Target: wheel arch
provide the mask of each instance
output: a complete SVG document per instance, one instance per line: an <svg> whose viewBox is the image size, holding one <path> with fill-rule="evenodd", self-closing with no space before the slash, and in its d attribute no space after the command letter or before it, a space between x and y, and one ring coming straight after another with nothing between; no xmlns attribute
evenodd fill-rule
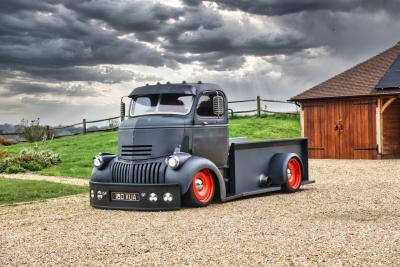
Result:
<svg viewBox="0 0 400 267"><path fill-rule="evenodd" d="M214 163L207 159L200 157L192 156L185 162L183 166L176 170L174 170L168 167L166 171L165 180L166 183L173 183L181 185L181 194L184 195L188 190L191 185L192 179L197 172L201 170L206 168L210 170L213 176L215 184L215 191L214 198L216 197L216 193L220 194L218 196L221 200L226 194L226 190L224 182L224 179L219 170Z"/></svg>
<svg viewBox="0 0 400 267"><path fill-rule="evenodd" d="M300 156L295 153L276 153L271 159L268 166L268 174L267 174L272 180L272 184L276 185L280 185L286 182L287 180L287 175L286 171L287 171L286 167L291 159L295 158L299 161L301 169L302 175L302 179L304 179L304 168L303 163Z"/></svg>
<svg viewBox="0 0 400 267"><path fill-rule="evenodd" d="M107 162L105 166L101 169L99 169L95 167L92 168L92 171L90 179L91 181L100 182L112 182L112 177L111 168L114 163L117 159L118 158L114 157L108 162Z"/></svg>

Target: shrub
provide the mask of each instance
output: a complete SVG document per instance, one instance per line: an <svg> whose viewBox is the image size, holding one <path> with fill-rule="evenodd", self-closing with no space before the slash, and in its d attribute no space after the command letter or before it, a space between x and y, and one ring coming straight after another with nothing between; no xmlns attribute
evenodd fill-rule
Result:
<svg viewBox="0 0 400 267"><path fill-rule="evenodd" d="M36 146L32 149L23 149L16 157L16 159L20 161L22 166L27 169L30 170L29 166L35 166L35 162L39 167L40 165L40 169L46 168L57 164L57 163L61 162L59 155L49 150L40 150L38 145L34 145Z"/></svg>
<svg viewBox="0 0 400 267"><path fill-rule="evenodd" d="M0 173L1 173L5 172L6 166L4 162L4 159L0 159Z"/></svg>
<svg viewBox="0 0 400 267"><path fill-rule="evenodd" d="M52 139L54 136L53 132L51 131L49 127L43 126L40 125L40 119L38 118L38 119L29 121L28 123L28 120L22 119L21 121L22 129L20 133L20 136L24 138L29 142L34 142L48 139Z"/></svg>
<svg viewBox="0 0 400 267"><path fill-rule="evenodd" d="M0 172L15 173L16 170L22 170L19 172L24 172L25 170L20 169L22 168L19 163L14 157L10 156L5 158L0 159Z"/></svg>
<svg viewBox="0 0 400 267"><path fill-rule="evenodd" d="M5 171L3 172L12 174L15 173L19 173L26 172L26 171L23 167L16 165L17 166L12 165L10 166L8 166L5 170Z"/></svg>
<svg viewBox="0 0 400 267"><path fill-rule="evenodd" d="M0 160L3 159L10 157L10 153L6 150L0 150Z"/></svg>
<svg viewBox="0 0 400 267"><path fill-rule="evenodd" d="M33 148L20 150L20 153L14 156L5 151L0 152L0 172L13 173L31 171L36 171L53 166L61 162L59 155L49 150L40 149L39 145L35 145Z"/></svg>

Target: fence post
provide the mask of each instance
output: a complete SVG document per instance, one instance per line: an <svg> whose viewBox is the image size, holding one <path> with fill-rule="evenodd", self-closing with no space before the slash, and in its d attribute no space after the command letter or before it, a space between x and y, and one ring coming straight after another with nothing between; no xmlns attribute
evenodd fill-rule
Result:
<svg viewBox="0 0 400 267"><path fill-rule="evenodd" d="M257 101L257 117L260 117L261 115L261 100L260 96L257 96L256 103Z"/></svg>
<svg viewBox="0 0 400 267"><path fill-rule="evenodd" d="M86 134L86 119L83 119L83 125L82 130L82 134Z"/></svg>
<svg viewBox="0 0 400 267"><path fill-rule="evenodd" d="M48 126L45 126L46 132L45 136L46 134L46 139L49 140L47 139L51 139L50 132L50 126L46 125Z"/></svg>

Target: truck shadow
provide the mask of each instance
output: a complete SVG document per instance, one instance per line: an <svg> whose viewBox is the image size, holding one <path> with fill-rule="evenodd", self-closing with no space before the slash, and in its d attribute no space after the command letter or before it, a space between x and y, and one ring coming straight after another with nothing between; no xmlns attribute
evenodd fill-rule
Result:
<svg viewBox="0 0 400 267"><path fill-rule="evenodd" d="M212 205L222 205L229 202L233 202L240 201L244 200L257 198L268 197L278 195L290 195L297 194L311 190L313 189L311 188L301 188L296 192L292 193L288 193L280 191L272 192L268 192L259 194L244 196L237 198L224 202L222 202L219 198L217 199L214 198L212 202ZM184 209L189 208L189 209L192 207L183 207Z"/></svg>

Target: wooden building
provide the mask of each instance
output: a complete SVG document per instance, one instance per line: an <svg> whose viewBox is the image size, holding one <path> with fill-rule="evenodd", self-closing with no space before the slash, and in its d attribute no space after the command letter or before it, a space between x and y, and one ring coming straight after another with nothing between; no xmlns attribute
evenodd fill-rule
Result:
<svg viewBox="0 0 400 267"><path fill-rule="evenodd" d="M302 135L309 138L309 158L369 159L392 158L400 158L400 42L387 50L371 58L296 96L291 99L299 104L301 108L301 121Z"/></svg>

